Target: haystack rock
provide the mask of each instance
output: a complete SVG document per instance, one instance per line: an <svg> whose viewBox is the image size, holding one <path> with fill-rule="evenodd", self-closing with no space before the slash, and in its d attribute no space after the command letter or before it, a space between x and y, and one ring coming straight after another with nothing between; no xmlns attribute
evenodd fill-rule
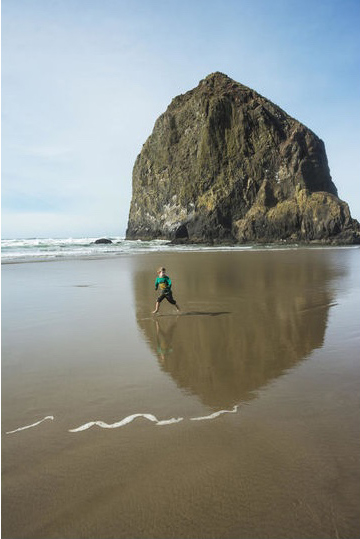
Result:
<svg viewBox="0 0 360 539"><path fill-rule="evenodd" d="M127 239L150 239L161 238L175 241L206 242L289 242L360 243L360 224L350 216L349 206L337 197L337 190L331 178L324 143L311 131L280 108L251 89L218 72L208 76L194 89L173 99L166 111L156 121L153 131L136 160L133 171L133 192L126 235Z"/></svg>

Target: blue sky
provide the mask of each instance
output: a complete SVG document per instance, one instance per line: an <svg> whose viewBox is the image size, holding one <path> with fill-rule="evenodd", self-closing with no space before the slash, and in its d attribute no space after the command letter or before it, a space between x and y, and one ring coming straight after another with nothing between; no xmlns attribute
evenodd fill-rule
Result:
<svg viewBox="0 0 360 539"><path fill-rule="evenodd" d="M131 197L132 167L158 116L165 111L172 98L193 88L209 73L220 71L257 91L313 130L325 143L331 174L341 199L348 201L353 218L360 219L360 3L356 0L273 0L2 0L2 237L67 237L124 235Z"/></svg>

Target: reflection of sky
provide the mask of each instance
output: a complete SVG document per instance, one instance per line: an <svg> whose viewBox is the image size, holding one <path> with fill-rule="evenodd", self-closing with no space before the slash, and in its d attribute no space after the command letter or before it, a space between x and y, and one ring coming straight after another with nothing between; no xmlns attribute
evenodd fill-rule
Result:
<svg viewBox="0 0 360 539"><path fill-rule="evenodd" d="M188 0L179 3L159 1L155 10L151 2L114 0L77 2L51 2L44 0L34 2L3 0L2 5L2 176L3 232L5 237L119 235L125 232L131 194L131 175L136 156L152 130L155 120L166 108L174 97L195 87L203 77L217 70L256 90L308 126L325 141L332 176L341 197L349 202L354 217L360 218L358 171L359 126L353 110L359 110L358 86L359 2L315 3L308 0L301 3L254 1L250 3L227 0L225 9L222 1L195 2Z"/></svg>
<svg viewBox="0 0 360 539"><path fill-rule="evenodd" d="M339 350L343 347L344 339L353 343L355 349L360 350L360 329L359 316L360 294L360 248L358 248L340 250L342 256L333 257L342 272L342 276L335 280L332 286L335 292L335 297L336 305L330 311L331 331L327 337L328 344L335 349Z"/></svg>

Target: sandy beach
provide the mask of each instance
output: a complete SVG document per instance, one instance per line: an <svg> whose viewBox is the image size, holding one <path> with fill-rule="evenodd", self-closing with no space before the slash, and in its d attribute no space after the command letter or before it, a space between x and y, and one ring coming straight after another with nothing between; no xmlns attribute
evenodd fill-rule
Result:
<svg viewBox="0 0 360 539"><path fill-rule="evenodd" d="M147 253L97 259L83 259L2 265L2 538L124 538L353 539L360 538L360 438L359 434L360 330L358 319L360 299L360 248L321 248L253 251ZM157 295L153 287L158 266L165 265L173 282L173 293L181 308L179 316L172 305L163 302L158 316L151 315Z"/></svg>

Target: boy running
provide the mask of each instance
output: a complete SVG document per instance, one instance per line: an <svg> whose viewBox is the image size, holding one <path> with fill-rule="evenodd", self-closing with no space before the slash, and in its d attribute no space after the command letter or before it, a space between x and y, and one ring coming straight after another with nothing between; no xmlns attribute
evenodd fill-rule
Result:
<svg viewBox="0 0 360 539"><path fill-rule="evenodd" d="M171 289L171 282L170 277L166 275L166 271L164 267L161 267L158 271L158 276L155 282L155 290L160 289L161 293L156 302L155 309L152 314L156 314L159 311L160 303L165 299L176 307L177 311L180 311L180 309L176 302L176 301L173 297Z"/></svg>

